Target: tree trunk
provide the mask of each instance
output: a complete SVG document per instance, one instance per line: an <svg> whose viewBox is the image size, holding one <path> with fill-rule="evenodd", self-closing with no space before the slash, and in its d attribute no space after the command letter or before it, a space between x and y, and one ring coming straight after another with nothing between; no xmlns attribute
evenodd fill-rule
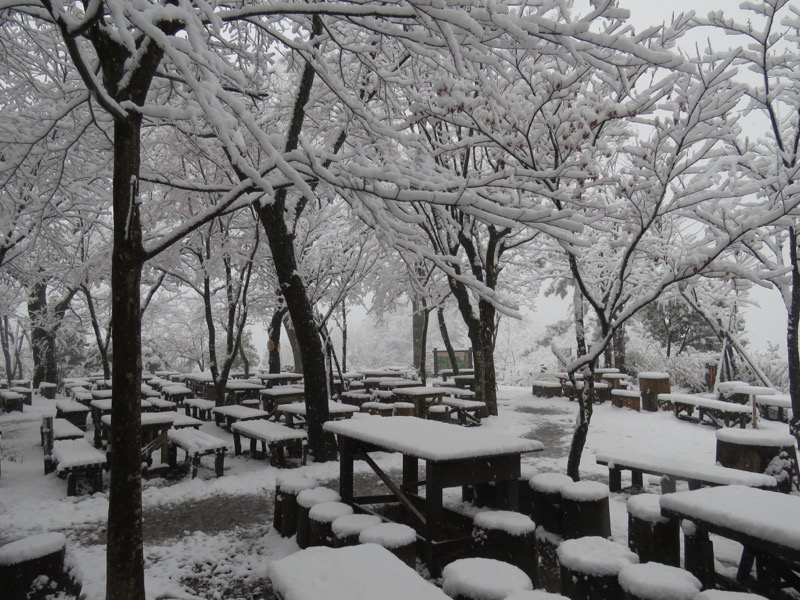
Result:
<svg viewBox="0 0 800 600"><path fill-rule="evenodd" d="M800 442L800 345L800 296L800 264L798 264L798 244L800 240L795 228L790 226L789 233L790 255L790 263L792 267L792 279L791 300L787 317L787 339L789 374L789 384L793 415L790 421L790 433Z"/></svg>
<svg viewBox="0 0 800 600"><path fill-rule="evenodd" d="M613 335L612 339L614 362L613 366L619 369L623 373L627 373L628 371L626 356L626 338L625 327L623 324Z"/></svg>
<svg viewBox="0 0 800 600"><path fill-rule="evenodd" d="M342 334L342 355L341 366L343 373L347 372L347 347L348 335L347 322L346 297L343 297L341 302L342 320L341 328Z"/></svg>
<svg viewBox="0 0 800 600"><path fill-rule="evenodd" d="M444 307L440 305L437 309L437 317L440 333L449 358L452 370L454 375L459 375L459 369L454 349L450 339L444 315Z"/></svg>
<svg viewBox="0 0 800 600"><path fill-rule="evenodd" d="M107 540L107 576L106 597L121 600L145 600L141 497L142 489L141 466L141 406L140 402L141 368L140 282L143 263L142 234L138 202L138 179L140 163L140 118L134 113L126 119L116 118L114 126L114 159L113 194L114 238L111 275L112 296L113 380L114 392L110 441L112 449L109 460L110 480Z"/></svg>
<svg viewBox="0 0 800 600"><path fill-rule="evenodd" d="M309 446L315 460L321 462L334 459L337 454L333 435L323 430L323 425L329 418L327 385L324 352L315 321L313 308L297 266L292 233L288 230L284 217L283 202L259 207L259 217L266 233L281 291L285 300L299 345L303 369L307 415Z"/></svg>
<svg viewBox="0 0 800 600"><path fill-rule="evenodd" d="M578 382L573 371L569 373L570 380L577 390L581 389L577 396L579 405L578 410L578 420L573 435L568 458L567 475L577 482L580 478L579 467L588 432L593 410L593 384L594 372L593 363L584 375L583 385L578 389ZM583 298L577 283L575 282L573 296L573 315L575 323L577 358L586 354L585 321Z"/></svg>
<svg viewBox="0 0 800 600"><path fill-rule="evenodd" d="M303 358L297 334L296 334L294 325L290 317L288 319L284 319L284 325L293 355L293 371L300 374L304 373L303 362Z"/></svg>
<svg viewBox="0 0 800 600"><path fill-rule="evenodd" d="M57 381L56 336L57 325L51 317L47 301L47 284L42 281L36 281L33 285L28 297L28 308L31 324L31 344L34 364L33 373L33 386L37 387L41 382L46 381L55 383Z"/></svg>
<svg viewBox="0 0 800 600"><path fill-rule="evenodd" d="M84 294L87 303L87 307L89 311L96 342L101 359L105 379L108 380L111 378L111 370L108 358L108 351L109 331L106 335L106 340L104 343L98 317L95 309L92 295L90 289L86 286L82 286L82 290Z"/></svg>
<svg viewBox="0 0 800 600"><path fill-rule="evenodd" d="M13 335L10 330L10 321L8 315L3 315L0 321L0 344L2 348L4 359L6 377L9 381L13 378L11 349L13 342Z"/></svg>
<svg viewBox="0 0 800 600"><path fill-rule="evenodd" d="M280 342L283 319L288 310L284 305L275 310L271 319L268 329L268 341L267 345L268 355L268 367L269 373L279 373L281 370L281 365Z"/></svg>
<svg viewBox="0 0 800 600"><path fill-rule="evenodd" d="M423 301L423 309L424 321L420 341L420 355L421 359L419 365L420 379L423 385L426 385L427 377L426 361L427 343L427 338L429 323L430 310L425 305L424 299Z"/></svg>
<svg viewBox="0 0 800 600"><path fill-rule="evenodd" d="M421 373L424 368L425 355L424 354L424 341L423 336L426 329L427 321L427 312L425 308L424 303L420 298L414 297L412 300L412 363L415 369Z"/></svg>

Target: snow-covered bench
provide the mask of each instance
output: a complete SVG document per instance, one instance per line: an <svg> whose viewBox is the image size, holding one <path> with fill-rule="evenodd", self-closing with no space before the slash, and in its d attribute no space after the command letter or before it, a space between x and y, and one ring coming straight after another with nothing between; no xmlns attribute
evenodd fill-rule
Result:
<svg viewBox="0 0 800 600"><path fill-rule="evenodd" d="M174 469L177 465L177 452L179 448L185 452L187 462L191 460L192 470L192 478L196 477L198 467L202 456L215 455L215 472L217 477L222 476L224 471L224 459L228 446L225 441L208 433L187 427L180 429L171 429L167 432L169 447L169 465Z"/></svg>
<svg viewBox="0 0 800 600"><path fill-rule="evenodd" d="M694 395L674 393L658 394L658 402L672 402L674 409L677 418L699 422L706 421L718 428L737 426L743 428L752 420L752 408L748 405L744 405L712 399ZM693 416L695 409L698 409L698 417Z"/></svg>
<svg viewBox="0 0 800 600"><path fill-rule="evenodd" d="M54 442L51 456L52 462L58 475L67 478L67 495L72 496L77 494L77 478L80 474L90 478L95 492L99 492L103 490L102 470L107 468L107 459L105 453L97 449L90 443L84 439L77 439L73 440L63 440Z"/></svg>
<svg viewBox="0 0 800 600"><path fill-rule="evenodd" d="M629 453L621 452L597 454L596 463L609 466L609 489L613 492L621 491L621 471L631 470L633 487L643 488L643 474L657 475L662 477L661 485L663 493L674 492L676 480L687 481L690 489L698 489L705 486L728 485L740 485L768 489L774 489L777 485L776 479L769 475L733 469L712 464L698 463L671 458L645 454L637 450Z"/></svg>
<svg viewBox="0 0 800 600"><path fill-rule="evenodd" d="M65 419L85 431L87 426L86 421L91 409L83 404L74 400L55 400L56 412L56 418Z"/></svg>
<svg viewBox="0 0 800 600"><path fill-rule="evenodd" d="M485 402L453 397L443 397L439 403L451 408L451 414L455 413L460 425L481 425L481 416L485 413L486 407Z"/></svg>
<svg viewBox="0 0 800 600"><path fill-rule="evenodd" d="M262 419L246 421L236 422L231 427L234 437L234 454L238 456L242 452L241 443L242 437L250 440L250 452L252 457L257 454L257 443L261 442L263 454L269 453L270 462L274 467L284 463L284 448L291 445L300 446L302 455L301 459L302 465L306 465L307 435L305 431L288 427L280 424Z"/></svg>
<svg viewBox="0 0 800 600"><path fill-rule="evenodd" d="M208 400L200 398L188 398L183 401L183 405L186 415L205 421L211 420L211 410L216 407L216 403L212 400Z"/></svg>
<svg viewBox="0 0 800 600"><path fill-rule="evenodd" d="M16 411L23 412L23 405L25 400L25 396L19 393L14 392L10 390L0 389L0 407L6 412Z"/></svg>
<svg viewBox="0 0 800 600"><path fill-rule="evenodd" d="M770 409L776 409L776 419L785 422L792 416L792 409L791 396L787 394L775 394L773 395L755 395L755 400L758 407L760 415L764 418L768 419L772 419L772 414Z"/></svg>

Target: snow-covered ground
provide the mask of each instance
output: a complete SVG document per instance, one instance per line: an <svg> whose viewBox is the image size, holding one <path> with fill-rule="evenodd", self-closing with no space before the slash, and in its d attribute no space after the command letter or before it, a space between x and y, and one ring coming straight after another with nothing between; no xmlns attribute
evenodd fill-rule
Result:
<svg viewBox="0 0 800 600"><path fill-rule="evenodd" d="M149 598L227 598L268 596L267 566L270 562L299 550L293 539L283 539L271 529L272 495L279 470L266 461L228 455L223 478L214 478L212 457L206 457L197 479L146 479L143 494L147 592ZM108 503L108 493L66 497L66 483L54 474L44 475L39 429L42 416L55 414L53 401L34 395L33 406L26 406L23 413L0 414L2 473L0 480L0 545L35 533L62 532L67 536L68 561L82 584L86 600L104 598L105 562L104 545ZM596 406L581 466L582 476L607 482L608 468L595 464L595 454L630 449L713 464L716 446L714 428L678 420L672 413L638 413L605 404ZM569 444L577 406L564 398L548 399L533 398L529 388L504 387L499 390L499 416L485 419L482 430L508 435L538 438L546 444L543 452L523 456L523 462L541 472L565 472ZM626 545L627 533L626 494L611 495L612 532L614 540ZM339 463L333 462L294 469L336 487ZM723 568L732 568L738 559L736 544L720 541L715 550ZM400 469L400 456L382 453L377 461L386 469ZM201 429L232 442L229 434L209 421ZM786 424L762 421L762 427L788 432ZM452 489L445 502L459 503L461 490ZM356 463L357 473L369 477L367 465Z"/></svg>

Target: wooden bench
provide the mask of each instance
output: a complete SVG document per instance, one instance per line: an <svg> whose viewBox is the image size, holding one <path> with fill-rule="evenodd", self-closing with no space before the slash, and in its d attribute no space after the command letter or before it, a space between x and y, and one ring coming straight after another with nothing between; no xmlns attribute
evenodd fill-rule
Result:
<svg viewBox="0 0 800 600"><path fill-rule="evenodd" d="M768 489L776 489L777 480L769 475L728 468L712 464L697 463L644 454L638 451L629 453L617 453L597 454L596 463L609 466L609 490L618 493L621 489L621 471L626 470L632 471L632 487L643 488L643 474L648 474L661 476L662 493L670 493L675 491L675 482L679 480L688 482L690 490L706 486L727 485L740 485Z"/></svg>
<svg viewBox="0 0 800 600"><path fill-rule="evenodd" d="M205 421L211 420L212 409L216 407L215 401L198 398L189 398L184 400L183 405L186 415Z"/></svg>
<svg viewBox="0 0 800 600"><path fill-rule="evenodd" d="M51 457L53 466L60 477L67 477L67 496L73 496L77 494L77 476L85 476L89 478L92 484L94 492L101 492L103 487L102 471L107 468L107 459L105 453L97 449L90 443L84 439L77 439L73 440L62 440L54 442Z"/></svg>
<svg viewBox="0 0 800 600"><path fill-rule="evenodd" d="M191 461L191 476L195 479L202 456L215 455L215 473L217 477L222 476L224 471L224 459L228 446L225 441L210 434L189 427L180 429L171 429L167 432L169 444L169 465L173 468L177 467L177 452L179 448L185 452L185 458L187 462Z"/></svg>
<svg viewBox="0 0 800 600"><path fill-rule="evenodd" d="M211 412L214 416L215 422L217 426L221 426L224 420L226 424L226 428L230 430L232 425L240 421L244 421L256 419L263 419L269 416L269 412L239 405L226 405L213 408Z"/></svg>
<svg viewBox="0 0 800 600"><path fill-rule="evenodd" d="M278 406L275 416L275 420L278 421L283 418L287 426L291 428L298 426L302 427L306 425L307 408L305 402L282 405ZM351 405L333 401L328 401L329 420L334 420L351 418L354 413L359 412L359 408Z"/></svg>
<svg viewBox="0 0 800 600"><path fill-rule="evenodd" d="M469 425L480 425L482 417L486 410L486 404L482 401L451 397L442 397L440 403L451 408L451 414L455 414L459 424L466 426Z"/></svg>
<svg viewBox="0 0 800 600"><path fill-rule="evenodd" d="M10 391L11 390L0 390L0 407L6 412L16 411L23 412L23 406L25 398L22 394Z"/></svg>
<svg viewBox="0 0 800 600"><path fill-rule="evenodd" d="M250 454L254 457L258 456L257 445L261 441L263 455L269 454L270 462L273 466L285 465L284 448L291 446L299 446L301 453L301 464L306 465L307 443L307 435L305 431L298 429L293 429L280 424L261 419L246 421L234 423L231 427L234 437L234 453L237 457L242 452L241 441L243 437L250 440Z"/></svg>
<svg viewBox="0 0 800 600"><path fill-rule="evenodd" d="M669 402L673 404L676 417L696 422L706 422L718 428L737 426L743 428L752 420L752 408L748 405L744 405L712 399L694 395L670 393L657 395L659 402ZM693 416L695 409L698 409L698 417Z"/></svg>
<svg viewBox="0 0 800 600"><path fill-rule="evenodd" d="M792 409L791 396L787 394L777 394L773 395L756 395L755 400L761 417L770 420L776 420L784 422L788 421L792 414ZM771 409L776 409L776 414L773 419Z"/></svg>
<svg viewBox="0 0 800 600"><path fill-rule="evenodd" d="M56 412L56 418L67 420L77 427L85 431L87 427L87 417L91 410L90 408L74 400L55 400Z"/></svg>

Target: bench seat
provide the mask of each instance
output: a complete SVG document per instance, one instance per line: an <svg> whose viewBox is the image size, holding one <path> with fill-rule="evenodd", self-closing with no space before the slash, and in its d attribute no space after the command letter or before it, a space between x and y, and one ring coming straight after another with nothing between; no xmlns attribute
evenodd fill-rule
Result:
<svg viewBox="0 0 800 600"><path fill-rule="evenodd" d="M26 397L21 394L8 390L0 390L0 407L6 412L16 411L23 412L23 405Z"/></svg>
<svg viewBox="0 0 800 600"><path fill-rule="evenodd" d="M460 398L448 397L443 397L440 403L451 408L451 414L455 413L460 425L480 425L482 416L486 410L486 406L485 402Z"/></svg>
<svg viewBox="0 0 800 600"><path fill-rule="evenodd" d="M200 398L188 398L183 401L183 405L186 415L206 421L211 420L211 411L216 407L216 403L212 400L208 400Z"/></svg>
<svg viewBox="0 0 800 600"><path fill-rule="evenodd" d="M224 471L224 460L228 445L225 441L208 433L187 427L180 429L171 428L167 433L169 444L169 465L174 469L177 465L177 452L179 448L185 452L186 461L191 461L192 469L191 468L192 478L196 477L201 456L215 455L215 473L217 477L222 476Z"/></svg>
<svg viewBox="0 0 800 600"><path fill-rule="evenodd" d="M51 458L60 477L67 476L67 496L73 496L77 494L77 478L80 474L90 478L95 492L101 492L103 487L102 470L107 468L107 458L105 453L97 449L90 443L84 439L77 439L73 440L66 440L54 441Z"/></svg>
<svg viewBox="0 0 800 600"><path fill-rule="evenodd" d="M675 491L675 480L687 481L690 489L697 489L704 486L729 485L740 485L768 489L775 489L778 483L773 476L719 466L714 464L698 463L645 454L638 452L632 453L615 453L597 454L596 463L609 466L609 489L613 492L621 491L621 471L631 470L633 487L643 487L643 474L658 475L662 477L662 493L669 493Z"/></svg>
<svg viewBox="0 0 800 600"><path fill-rule="evenodd" d="M673 404L676 417L697 422L706 422L718 428L737 426L744 428L752 419L752 406L732 403L694 395L674 393L658 394L658 402L669 402ZM698 409L698 417L693 417L694 409Z"/></svg>
<svg viewBox="0 0 800 600"><path fill-rule="evenodd" d="M234 437L234 454L238 456L242 453L241 442L242 437L250 440L250 453L254 458L257 454L257 443L261 442L263 455L269 454L270 462L273 466L285 465L284 450L287 446L299 446L301 451L301 464L306 465L307 435L305 431L288 427L280 424L263 419L235 422L231 427Z"/></svg>
<svg viewBox="0 0 800 600"><path fill-rule="evenodd" d="M774 413L774 420L785 422L793 415L792 407L791 396L787 394L776 394L774 395L756 395L755 400L761 416L767 419L773 420Z"/></svg>
<svg viewBox="0 0 800 600"><path fill-rule="evenodd" d="M53 421L53 439L54 441L77 439L85 439L85 432L68 420L61 418L55 418Z"/></svg>
<svg viewBox="0 0 800 600"><path fill-rule="evenodd" d="M56 418L67 420L77 427L85 431L87 427L87 417L91 410L90 408L74 400L55 400L56 412Z"/></svg>
<svg viewBox="0 0 800 600"><path fill-rule="evenodd" d="M214 416L215 422L218 426L222 426L223 419L228 429L234 424L240 421L244 421L256 419L263 419L269 416L269 412L236 404L232 405L219 406L210 410Z"/></svg>

